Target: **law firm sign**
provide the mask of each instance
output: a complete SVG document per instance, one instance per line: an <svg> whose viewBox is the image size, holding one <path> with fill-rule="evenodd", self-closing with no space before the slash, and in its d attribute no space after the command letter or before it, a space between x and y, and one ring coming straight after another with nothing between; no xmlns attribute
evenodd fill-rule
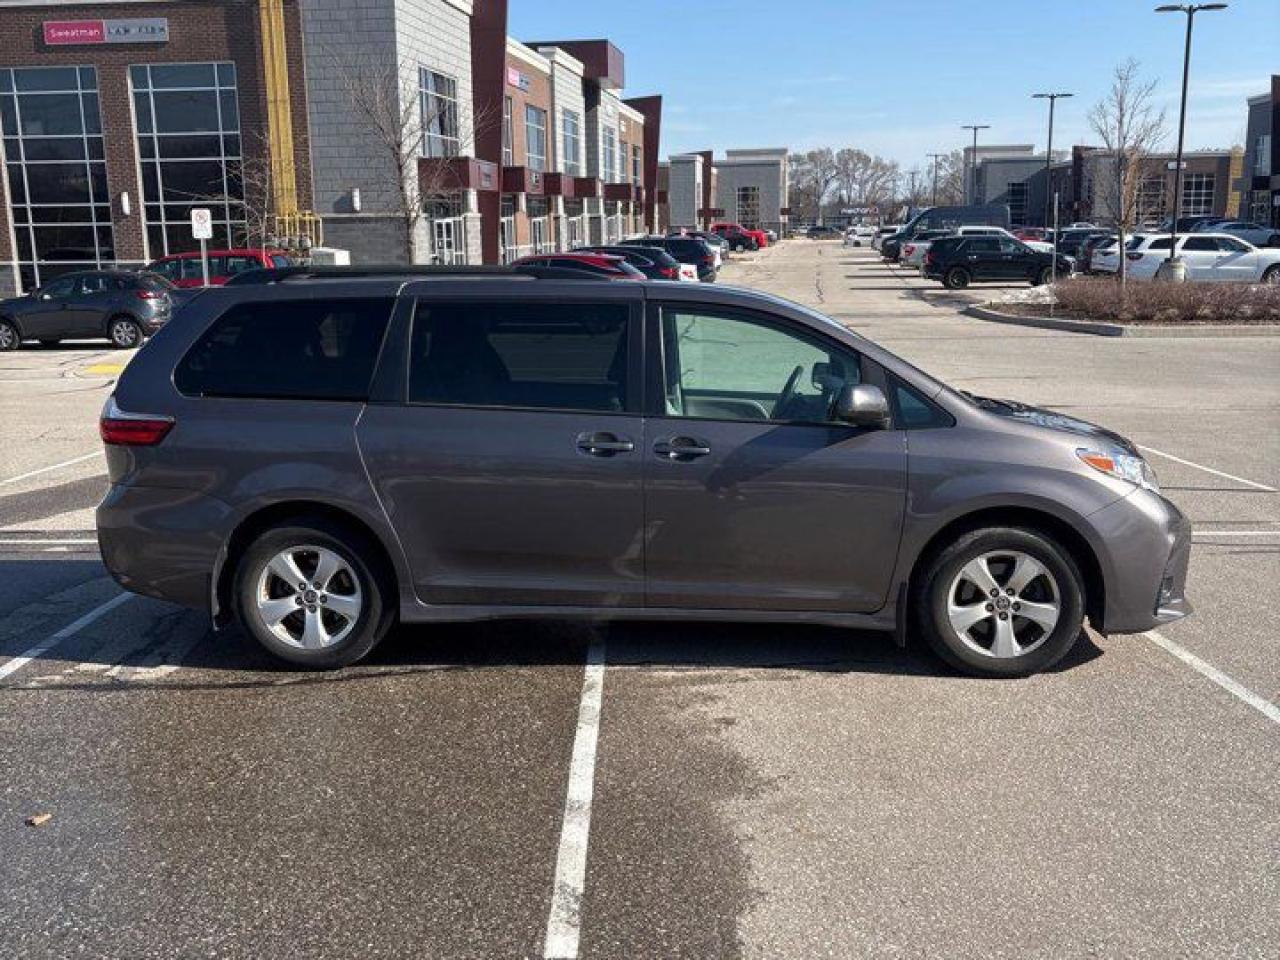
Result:
<svg viewBox="0 0 1280 960"><path fill-rule="evenodd" d="M122 43L163 43L169 40L168 18L44 21L43 26L44 43L49 46L68 45L88 45Z"/></svg>

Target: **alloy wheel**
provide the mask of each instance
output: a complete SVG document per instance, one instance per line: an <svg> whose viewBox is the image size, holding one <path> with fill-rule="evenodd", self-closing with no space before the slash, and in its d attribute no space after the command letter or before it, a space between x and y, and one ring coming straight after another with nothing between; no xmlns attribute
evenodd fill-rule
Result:
<svg viewBox="0 0 1280 960"><path fill-rule="evenodd" d="M15 328L6 322L0 322L0 351L5 351L14 349L17 344L17 334Z"/></svg>
<svg viewBox="0 0 1280 960"><path fill-rule="evenodd" d="M111 326L111 338L113 342L122 347L128 348L136 345L139 338L138 327L130 320L115 320Z"/></svg>
<svg viewBox="0 0 1280 960"><path fill-rule="evenodd" d="M264 627L284 643L300 649L313 650L329 648L343 641L355 627L363 607L363 598L358 579L350 564L334 551L321 546L299 545L280 551L265 566L259 575L254 597L254 612Z"/></svg>
<svg viewBox="0 0 1280 960"><path fill-rule="evenodd" d="M1061 594L1056 580L1045 564L1023 551L1004 550L985 553L967 562L954 577L947 591L947 618L956 637L967 647L985 656L1002 659L1022 656L1041 646L1053 632L1062 612Z"/></svg>

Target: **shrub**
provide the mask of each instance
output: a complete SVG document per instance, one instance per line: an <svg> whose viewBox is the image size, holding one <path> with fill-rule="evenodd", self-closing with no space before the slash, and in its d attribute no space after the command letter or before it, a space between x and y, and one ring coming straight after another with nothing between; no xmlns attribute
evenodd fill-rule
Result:
<svg viewBox="0 0 1280 960"><path fill-rule="evenodd" d="M1263 285L1219 282L1205 283L1129 282L1122 298L1120 285L1116 279L1081 277L1058 283L1054 289L1058 306L1056 311L1094 320L1138 324L1280 324L1280 285Z"/></svg>

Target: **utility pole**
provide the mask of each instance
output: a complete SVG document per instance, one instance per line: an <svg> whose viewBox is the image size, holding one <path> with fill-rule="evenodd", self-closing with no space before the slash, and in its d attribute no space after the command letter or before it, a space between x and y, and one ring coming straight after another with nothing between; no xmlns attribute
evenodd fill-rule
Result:
<svg viewBox="0 0 1280 960"><path fill-rule="evenodd" d="M962 129L972 130L973 136L973 143L971 159L969 164L970 170L971 184L967 179L966 186L966 199L969 204L976 205L977 189L977 147L979 130L990 129L990 125L982 124L971 124L969 125L962 125Z"/></svg>
<svg viewBox="0 0 1280 960"><path fill-rule="evenodd" d="M1032 98L1049 99L1049 120L1045 172L1046 170L1045 191L1044 226L1049 227L1051 210L1053 206L1052 163L1053 130L1054 120L1054 111L1056 99L1073 97L1073 93L1065 92L1055 93L1034 93Z"/></svg>
<svg viewBox="0 0 1280 960"><path fill-rule="evenodd" d="M938 202L938 168L939 160L946 154L938 153L931 153L926 155L933 160L933 173L932 196L931 206L937 206Z"/></svg>

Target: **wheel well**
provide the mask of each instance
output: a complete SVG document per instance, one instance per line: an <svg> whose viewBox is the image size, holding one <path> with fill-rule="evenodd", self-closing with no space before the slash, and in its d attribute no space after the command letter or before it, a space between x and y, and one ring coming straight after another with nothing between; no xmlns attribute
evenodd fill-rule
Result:
<svg viewBox="0 0 1280 960"><path fill-rule="evenodd" d="M257 536L267 529L284 523L320 519L346 528L365 540L373 551L372 563L394 588L397 582L396 568L382 540L368 525L348 511L322 503L307 501L289 501L262 508L243 519L228 539L225 557L219 570L216 591L218 618L220 623L231 613L233 600L232 593L235 571L241 556Z"/></svg>
<svg viewBox="0 0 1280 960"><path fill-rule="evenodd" d="M918 577L935 555L966 532L983 527L1000 526L1028 528L1045 534L1068 551L1079 569L1084 582L1086 614L1096 629L1103 629L1105 605L1105 583L1097 556L1088 541L1070 524L1053 515L1029 508L1012 508L1000 507L975 512L953 520L934 534L917 557L910 574L909 585L913 593L918 585Z"/></svg>
<svg viewBox="0 0 1280 960"><path fill-rule="evenodd" d="M126 311L118 311L109 315L104 322L104 331L109 332L111 323L119 319L125 319L141 326L141 323L137 317Z"/></svg>

